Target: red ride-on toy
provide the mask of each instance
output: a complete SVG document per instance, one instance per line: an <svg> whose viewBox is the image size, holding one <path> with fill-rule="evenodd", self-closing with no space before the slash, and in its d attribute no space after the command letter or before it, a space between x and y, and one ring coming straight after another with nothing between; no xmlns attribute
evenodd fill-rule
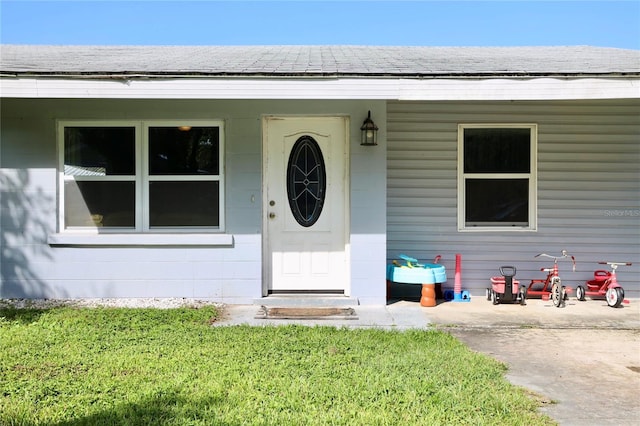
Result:
<svg viewBox="0 0 640 426"><path fill-rule="evenodd" d="M520 286L518 281L514 279L516 272L516 268L513 266L501 266L499 269L501 276L496 276L491 278L491 288L487 288L487 300L491 300L494 305L502 303L518 303L523 306L526 305L527 290L524 285Z"/></svg>
<svg viewBox="0 0 640 426"><path fill-rule="evenodd" d="M617 280L616 272L617 266L632 266L631 262L597 262L601 264L611 265L611 272L604 270L596 270L594 273L594 279L586 282L586 287L581 285L576 288L576 296L579 301L585 301L587 296L596 299L600 299L605 298L609 306L616 308L620 306L623 302L628 303L624 298L624 290Z"/></svg>
<svg viewBox="0 0 640 426"><path fill-rule="evenodd" d="M526 292L528 297L539 297L545 300L551 299L555 307L561 307L565 306L565 301L572 290L573 289L562 285L558 267L558 260L564 258L571 258L573 265L573 270L575 273L575 257L568 255L567 250L562 250L561 256L553 256L543 253L538 254L534 257L547 257L554 260L554 264L552 268L543 268L540 270L547 273L546 279L532 279Z"/></svg>

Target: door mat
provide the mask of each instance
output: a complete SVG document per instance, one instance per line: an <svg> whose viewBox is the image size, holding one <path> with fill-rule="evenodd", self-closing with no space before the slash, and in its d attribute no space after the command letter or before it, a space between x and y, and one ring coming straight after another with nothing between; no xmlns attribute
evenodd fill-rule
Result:
<svg viewBox="0 0 640 426"><path fill-rule="evenodd" d="M313 320L357 320L358 318L353 308L342 308L330 307L326 308L314 307L267 307L262 305L255 317L257 319L290 319Z"/></svg>

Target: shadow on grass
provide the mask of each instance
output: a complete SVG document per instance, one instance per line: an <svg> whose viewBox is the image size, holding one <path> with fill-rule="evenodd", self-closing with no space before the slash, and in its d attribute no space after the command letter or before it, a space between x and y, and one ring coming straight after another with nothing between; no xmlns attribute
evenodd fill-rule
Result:
<svg viewBox="0 0 640 426"><path fill-rule="evenodd" d="M16 322L20 324L30 324L36 322L44 314L49 310L45 309L40 309L18 308L10 306L3 306L0 300L0 319L12 322Z"/></svg>
<svg viewBox="0 0 640 426"><path fill-rule="evenodd" d="M87 416L55 423L54 426L77 426L124 425L130 426L147 425L206 424L226 426L239 425L240 423L228 423L217 420L215 415L218 407L224 402L217 398L213 397L202 400L188 400L177 391L167 390L152 398L138 402L121 405Z"/></svg>

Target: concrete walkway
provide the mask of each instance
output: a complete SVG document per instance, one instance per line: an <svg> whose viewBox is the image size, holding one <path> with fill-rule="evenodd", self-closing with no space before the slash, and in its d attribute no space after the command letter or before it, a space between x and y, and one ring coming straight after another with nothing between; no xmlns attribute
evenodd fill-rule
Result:
<svg viewBox="0 0 640 426"><path fill-rule="evenodd" d="M605 301L591 300L584 302L568 300L565 308L555 308L550 301L528 300L526 306L503 304L494 306L483 297L472 297L470 302L443 302L434 307L421 307L418 302L404 301L391 302L384 306L353 306L358 319L293 320L275 319L255 319L259 305L230 305L225 307L218 326L246 324L259 326L293 324L345 327L372 327L401 330L412 328L435 328L452 334L472 349L486 354L505 363L509 368L507 377L513 384L524 387L537 394L543 404L541 410L562 425L640 425L640 300L635 299L617 309L609 308Z"/></svg>

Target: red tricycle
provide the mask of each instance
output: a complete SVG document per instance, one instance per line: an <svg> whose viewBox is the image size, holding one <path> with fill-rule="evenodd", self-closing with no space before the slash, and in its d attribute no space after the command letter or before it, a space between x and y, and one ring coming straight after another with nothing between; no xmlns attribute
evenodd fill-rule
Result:
<svg viewBox="0 0 640 426"><path fill-rule="evenodd" d="M586 287L581 285L576 288L576 296L579 301L584 301L588 295L591 298L600 299L605 298L609 306L615 308L619 307L623 302L628 303L624 298L624 290L617 281L616 270L618 266L632 266L631 262L599 262L597 264L610 265L612 271L600 270L594 271L594 279L586 282Z"/></svg>
<svg viewBox="0 0 640 426"><path fill-rule="evenodd" d="M554 263L552 268L543 268L540 270L547 273L546 279L532 279L527 290L527 297L541 297L544 301L550 298L556 307L564 307L568 295L573 289L562 285L558 267L558 260L564 258L571 258L573 265L573 270L575 273L575 258L568 254L566 250L562 250L561 256L553 256L543 253L538 254L534 257L547 257L553 259Z"/></svg>

